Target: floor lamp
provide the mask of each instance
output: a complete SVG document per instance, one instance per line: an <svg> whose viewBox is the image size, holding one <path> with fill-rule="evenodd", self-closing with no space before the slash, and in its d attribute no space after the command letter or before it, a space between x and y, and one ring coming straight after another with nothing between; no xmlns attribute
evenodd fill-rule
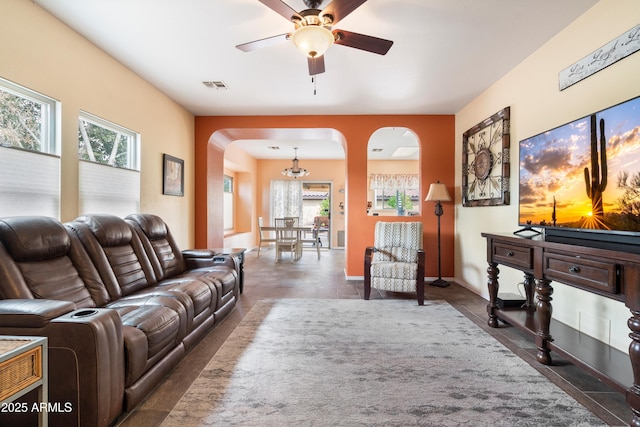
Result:
<svg viewBox="0 0 640 427"><path fill-rule="evenodd" d="M433 183L431 184L427 195L425 201L435 201L435 215L437 216L438 234L438 279L432 282L431 285L441 287L445 287L450 286L448 282L442 279L441 272L441 237L440 218L443 214L443 209L440 201L450 201L451 199L445 185L437 181L437 183Z"/></svg>

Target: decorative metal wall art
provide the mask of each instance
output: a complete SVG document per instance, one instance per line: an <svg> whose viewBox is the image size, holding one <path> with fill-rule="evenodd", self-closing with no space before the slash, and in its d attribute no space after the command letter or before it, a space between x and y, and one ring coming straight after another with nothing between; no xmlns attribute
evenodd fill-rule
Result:
<svg viewBox="0 0 640 427"><path fill-rule="evenodd" d="M510 107L506 107L470 129L463 134L462 181L462 202L464 207L506 205L510 203L509 181L510 175Z"/></svg>

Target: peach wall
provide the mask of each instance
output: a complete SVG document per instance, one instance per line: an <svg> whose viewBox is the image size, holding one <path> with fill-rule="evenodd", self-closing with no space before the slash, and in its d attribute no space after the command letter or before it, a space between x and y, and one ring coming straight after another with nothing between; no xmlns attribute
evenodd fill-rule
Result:
<svg viewBox="0 0 640 427"><path fill-rule="evenodd" d="M249 248L255 246L257 237L255 224L257 216L257 208L256 203L258 191L258 184L256 173L258 166L258 160L248 154L244 151L240 149L234 144L230 144L225 151L224 160L224 165L225 173L234 177L235 183L235 189L234 198L235 208L234 229L230 231L226 229L223 246L228 247L245 247Z"/></svg>
<svg viewBox="0 0 640 427"><path fill-rule="evenodd" d="M79 215L78 187L78 115L82 110L140 133L141 137L141 164L140 177L141 193L140 208L142 212L158 214L166 221L180 246L185 248L193 246L194 186L194 116L163 93L31 1L0 1L0 16L4 17L0 32L0 76L13 82L58 100L61 104L61 221L71 221ZM185 163L185 197L162 195L162 156L163 152L182 159Z"/></svg>
<svg viewBox="0 0 640 427"><path fill-rule="evenodd" d="M367 216L365 209L367 198L367 146L370 135L381 127L407 127L415 132L421 144L421 194L425 197L430 183L439 180L448 186L449 190L453 195L455 160L455 120L453 115L387 115L355 116L251 116L195 117L195 157L196 167L195 228L202 231L196 237L196 245L214 247L223 244L222 216L222 206L215 201L222 198L222 174L224 162L224 148L230 141L214 142L212 137L216 131L227 129L260 128L331 128L337 130L346 140L345 218L346 226L346 275L358 277L363 275L363 256L365 247L372 242L374 225L378 218ZM427 256L426 277L437 277L437 237L436 218L430 203L421 207L422 215L410 218L423 222L425 233L424 239ZM445 277L451 277L454 271L453 248L454 215L452 206L447 203L443 206L446 214L442 218L442 272ZM385 218L390 221L407 221L407 217Z"/></svg>

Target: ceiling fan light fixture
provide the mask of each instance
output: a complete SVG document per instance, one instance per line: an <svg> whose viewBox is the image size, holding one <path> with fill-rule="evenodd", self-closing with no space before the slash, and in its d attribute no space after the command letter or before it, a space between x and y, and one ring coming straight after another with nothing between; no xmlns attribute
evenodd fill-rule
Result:
<svg viewBox="0 0 640 427"><path fill-rule="evenodd" d="M286 168L282 170L282 175L290 177L297 178L301 176L307 176L310 174L308 170L303 168L299 168L299 163L297 157L297 147L294 148L296 154L292 162L292 168Z"/></svg>
<svg viewBox="0 0 640 427"><path fill-rule="evenodd" d="M308 25L300 27L295 30L291 37L294 44L308 57L315 58L323 55L334 42L334 36L331 31L324 27L319 25Z"/></svg>

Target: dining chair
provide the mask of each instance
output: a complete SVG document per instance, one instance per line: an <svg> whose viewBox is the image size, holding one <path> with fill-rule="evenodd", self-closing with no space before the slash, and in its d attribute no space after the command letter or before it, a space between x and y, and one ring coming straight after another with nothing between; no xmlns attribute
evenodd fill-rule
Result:
<svg viewBox="0 0 640 427"><path fill-rule="evenodd" d="M285 220L291 222L293 227L296 228L297 238L296 255L296 259L300 259L302 255L303 247L304 231L299 227L301 226L300 221L300 217L288 216L290 217L284 217Z"/></svg>
<svg viewBox="0 0 640 427"><path fill-rule="evenodd" d="M276 254L275 261L278 262L281 258L281 254L284 252L289 252L291 262L299 258L299 245L298 228L297 224L299 220L293 217L287 217L283 218L275 218L274 220L276 231Z"/></svg>
<svg viewBox="0 0 640 427"><path fill-rule="evenodd" d="M292 227L298 227L300 222L300 218L298 217L288 216L290 217L284 217L283 219L289 223L290 223Z"/></svg>
<svg viewBox="0 0 640 427"><path fill-rule="evenodd" d="M314 237L316 237L320 246L323 246L320 233L326 233L328 237L330 232L329 221L329 216L315 216L314 219L314 223L313 227Z"/></svg>
<svg viewBox="0 0 640 427"><path fill-rule="evenodd" d="M263 217L258 217L258 221L259 241L257 257L260 257L260 253L263 243L269 244L277 242L276 241L275 235L268 231L263 231Z"/></svg>
<svg viewBox="0 0 640 427"><path fill-rule="evenodd" d="M321 257L320 249L321 245L319 237L312 226L309 230L305 230L301 232L300 245L300 251L304 250L304 248L311 248L316 249L318 261ZM307 234L309 231L312 235L311 238L307 238ZM306 244L310 244L310 246L303 246Z"/></svg>

